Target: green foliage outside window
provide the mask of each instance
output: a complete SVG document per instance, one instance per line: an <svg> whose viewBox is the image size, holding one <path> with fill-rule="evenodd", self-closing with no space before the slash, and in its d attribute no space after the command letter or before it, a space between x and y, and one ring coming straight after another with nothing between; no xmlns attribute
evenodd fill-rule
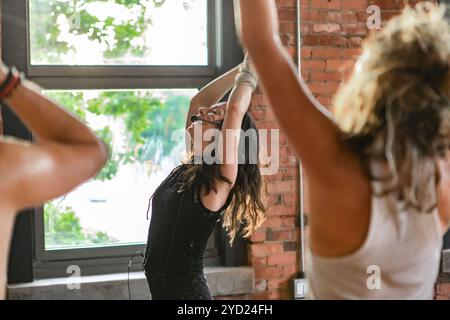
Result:
<svg viewBox="0 0 450 320"><path fill-rule="evenodd" d="M166 0L66 0L30 0L30 7L32 23L31 36L31 50L34 61L45 61L51 63L61 63L64 55L75 48L66 40L60 38L62 31L59 26L58 19L64 17L69 24L69 32L76 35L86 35L90 40L101 44L105 49L103 53L105 59L113 59L122 57L128 54L135 57L143 57L149 49L149 45L144 41L137 45L132 42L137 39L143 39L146 29L153 24L148 11L150 1L154 7L161 7ZM108 16L102 20L89 12L86 5L104 2L123 6L123 10L130 10L135 13L132 17L119 21L113 16ZM46 48L53 48L47 51Z"/></svg>
<svg viewBox="0 0 450 320"><path fill-rule="evenodd" d="M75 246L79 246L89 244L101 244L118 242L118 240L111 237L105 232L83 230L77 217L75 212L69 207L61 206L54 202L48 202L44 208L44 218L45 240L46 247Z"/></svg>

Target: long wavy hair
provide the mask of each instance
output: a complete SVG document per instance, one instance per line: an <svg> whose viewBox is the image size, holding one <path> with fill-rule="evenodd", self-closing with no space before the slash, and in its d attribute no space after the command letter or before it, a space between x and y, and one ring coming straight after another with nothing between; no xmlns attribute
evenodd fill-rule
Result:
<svg viewBox="0 0 450 320"><path fill-rule="evenodd" d="M371 34L363 44L363 51L349 80L340 87L333 102L335 117L344 134L344 138L350 147L358 156L363 167L369 177L383 182L383 190L379 195L395 192L406 207L413 207L421 212L429 212L437 206L436 187L439 181L439 172L436 165L436 159L444 155L449 148L450 118L449 90L450 86L450 27L444 16L446 8L427 3L420 3L414 8L408 7L398 16L391 19L383 30ZM373 160L388 163L388 176L375 176L370 168Z"/></svg>
<svg viewBox="0 0 450 320"><path fill-rule="evenodd" d="M263 182L258 165L259 159L259 143L257 127L248 113L246 113L243 119L241 128L244 132L254 132L254 135L249 135L241 134L238 149L238 171L236 180L230 195L231 199L231 203L225 211L223 218L223 227L227 230L231 245L238 234L245 238L249 238L265 220L265 207L263 203ZM215 188L215 181L221 181L231 185L233 183L229 179L221 174L220 168L220 164L215 164L198 163L192 154L188 160L174 169L166 180L175 180L174 191L179 192L191 191L198 196L202 192L208 194L213 191L218 192Z"/></svg>

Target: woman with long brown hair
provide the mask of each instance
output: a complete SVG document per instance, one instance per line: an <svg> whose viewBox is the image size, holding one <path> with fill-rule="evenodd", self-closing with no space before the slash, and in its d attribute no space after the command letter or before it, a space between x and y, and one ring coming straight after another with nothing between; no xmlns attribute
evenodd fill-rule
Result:
<svg viewBox="0 0 450 320"><path fill-rule="evenodd" d="M310 230L308 267L307 271L311 296L318 299L432 299L439 268L442 237L450 224L450 160L449 153L450 131L450 28L444 17L444 10L429 3L419 3L415 9L407 7L402 14L392 19L383 30L372 33L364 42L362 54L351 77L340 87L333 104L333 114L324 109L312 96L303 80L298 77L293 64L281 42L278 31L277 11L274 0L241 0L242 37L274 112L305 167L310 207Z"/></svg>
<svg viewBox="0 0 450 320"><path fill-rule="evenodd" d="M238 234L248 238L264 220L264 206L262 202L262 182L258 164L258 143L257 128L247 111L257 82L247 59L243 64L233 69L204 87L198 93L191 101L186 123L187 135L187 150L194 150L188 161L175 168L152 195L152 213L144 265L149 286L153 299L212 299L204 273L203 256L207 242L217 222L221 220L229 235L231 244ZM227 102L217 104L220 99L235 85Z"/></svg>

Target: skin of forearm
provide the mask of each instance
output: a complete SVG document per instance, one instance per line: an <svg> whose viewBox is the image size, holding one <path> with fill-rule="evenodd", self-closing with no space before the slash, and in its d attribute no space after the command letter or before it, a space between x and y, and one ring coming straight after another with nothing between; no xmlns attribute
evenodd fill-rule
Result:
<svg viewBox="0 0 450 320"><path fill-rule="evenodd" d="M247 111L250 104L252 95L252 89L248 84L242 83L236 85L230 95L227 106L227 111L225 120L222 129L221 134L221 138L223 142L223 147L221 155L223 160L229 159L233 159L233 163L237 161L237 157L238 151L237 149L240 136L240 132L238 131L234 137L235 141L231 142L227 141L227 134L226 130L231 129L238 130L241 128L242 122L244 116ZM227 153L227 147L231 143L236 147L232 149L228 149L231 153L229 156Z"/></svg>
<svg viewBox="0 0 450 320"><path fill-rule="evenodd" d="M279 36L279 32L277 10L276 5L274 0L240 0L241 24L242 40L245 47L250 51L254 48L264 44L264 42L272 42Z"/></svg>
<svg viewBox="0 0 450 320"><path fill-rule="evenodd" d="M227 111L239 112L244 116L245 112L247 112L249 106L251 101L252 95L252 89L249 84L244 83L236 84L233 89L227 104Z"/></svg>
<svg viewBox="0 0 450 320"><path fill-rule="evenodd" d="M233 87L238 71L238 65L220 77L214 80L201 89L194 97L191 101L189 110L188 115L197 114L200 107L209 107L219 102L222 97ZM190 121L188 116L187 123L187 127Z"/></svg>
<svg viewBox="0 0 450 320"><path fill-rule="evenodd" d="M204 106L209 107L217 102L233 87L238 71L238 66L229 71L218 78L214 80L201 89L193 99L195 101L204 104Z"/></svg>
<svg viewBox="0 0 450 320"><path fill-rule="evenodd" d="M81 122L75 117L41 94L37 86L26 81L21 84L5 102L19 117L32 132L37 140L45 140L60 143L71 143L88 144L93 143L97 144L98 140L91 130L90 130Z"/></svg>

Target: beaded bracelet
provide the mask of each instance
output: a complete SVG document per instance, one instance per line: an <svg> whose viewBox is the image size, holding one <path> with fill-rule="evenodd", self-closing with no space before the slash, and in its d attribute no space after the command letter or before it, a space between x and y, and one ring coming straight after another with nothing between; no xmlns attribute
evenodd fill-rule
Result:
<svg viewBox="0 0 450 320"><path fill-rule="evenodd" d="M19 86L22 81L22 77L15 67L11 67L9 70L6 78L0 86L0 101L2 101L7 98L10 97L15 90Z"/></svg>
<svg viewBox="0 0 450 320"><path fill-rule="evenodd" d="M246 83L247 84L251 87L253 91L256 89L258 82L257 84L257 80L254 75L250 72L246 70L241 70L237 75L235 81L236 84L242 83Z"/></svg>

